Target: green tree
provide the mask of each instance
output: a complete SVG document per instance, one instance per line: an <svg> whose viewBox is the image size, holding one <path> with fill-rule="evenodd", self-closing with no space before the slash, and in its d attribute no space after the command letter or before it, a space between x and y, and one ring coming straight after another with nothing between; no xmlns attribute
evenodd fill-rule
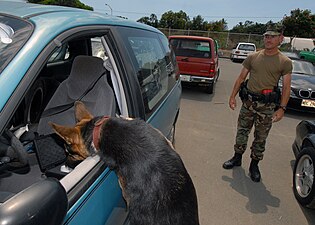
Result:
<svg viewBox="0 0 315 225"><path fill-rule="evenodd" d="M198 30L209 31L223 31L227 30L227 22L223 19L219 21L212 22L208 22L204 20L204 18L200 15L195 16L192 20L190 20L188 15L184 12L181 10L178 12L168 11L162 15L161 19L158 24L159 27L162 28L184 29ZM146 21L145 23L148 21L143 16L142 20Z"/></svg>
<svg viewBox="0 0 315 225"><path fill-rule="evenodd" d="M157 16L155 14L151 14L150 17L151 26L156 27L157 29L159 22Z"/></svg>
<svg viewBox="0 0 315 225"><path fill-rule="evenodd" d="M291 11L291 15L289 16L285 16L282 21L282 23L285 27L284 35L287 36L293 37L314 38L315 36L315 15L311 14L311 10L304 10L296 9Z"/></svg>
<svg viewBox="0 0 315 225"><path fill-rule="evenodd" d="M149 25L151 25L150 22L150 18L146 16L144 17L142 17L136 21L142 23Z"/></svg>
<svg viewBox="0 0 315 225"><path fill-rule="evenodd" d="M227 31L228 27L227 26L227 22L223 19L218 21L213 22L209 22L207 25L207 30L210 31L215 31L220 32Z"/></svg>
<svg viewBox="0 0 315 225"><path fill-rule="evenodd" d="M265 24L257 23L258 22L254 23L253 21L245 21L244 25L242 22L241 22L230 30L230 32L237 33L247 33L258 34L262 34L265 32L266 28L269 23L273 23L274 22L270 21Z"/></svg>
<svg viewBox="0 0 315 225"><path fill-rule="evenodd" d="M207 25L207 21L205 24L205 22L201 15L197 15L196 17L193 17L191 25L191 29L194 30L206 30Z"/></svg>
<svg viewBox="0 0 315 225"><path fill-rule="evenodd" d="M159 24L159 22L157 16L155 14L151 14L150 17L143 17L136 21L138 22L146 24L157 28Z"/></svg>
<svg viewBox="0 0 315 225"><path fill-rule="evenodd" d="M82 3L78 0L28 0L28 2L32 3L48 5L55 5L66 6L71 7L84 9L91 10L93 11L93 7L91 7Z"/></svg>
<svg viewBox="0 0 315 225"><path fill-rule="evenodd" d="M164 28L182 29L186 29L188 25L190 20L186 13L181 10L178 12L174 12L170 10L162 15L159 23L159 27Z"/></svg>

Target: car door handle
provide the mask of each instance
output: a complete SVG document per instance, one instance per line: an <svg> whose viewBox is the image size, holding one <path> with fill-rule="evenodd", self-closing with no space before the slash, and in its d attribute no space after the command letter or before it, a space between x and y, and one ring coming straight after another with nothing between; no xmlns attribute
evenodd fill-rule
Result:
<svg viewBox="0 0 315 225"><path fill-rule="evenodd" d="M189 58L187 56L186 58L182 58L181 61L185 61L188 62L189 60L188 61Z"/></svg>

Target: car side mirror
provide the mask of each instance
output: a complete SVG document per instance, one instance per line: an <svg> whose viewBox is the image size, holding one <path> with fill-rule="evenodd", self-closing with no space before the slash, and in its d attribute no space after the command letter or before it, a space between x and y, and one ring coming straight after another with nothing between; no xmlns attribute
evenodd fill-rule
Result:
<svg viewBox="0 0 315 225"><path fill-rule="evenodd" d="M0 205L0 224L13 224L25 225L34 224L57 225L62 224L65 216L67 212L68 205L68 201L66 191L57 179L52 178L48 178L34 184L26 189L20 192Z"/></svg>

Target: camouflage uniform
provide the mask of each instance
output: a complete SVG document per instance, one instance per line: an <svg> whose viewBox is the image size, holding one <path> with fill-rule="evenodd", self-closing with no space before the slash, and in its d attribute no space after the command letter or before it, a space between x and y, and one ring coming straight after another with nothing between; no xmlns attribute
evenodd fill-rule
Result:
<svg viewBox="0 0 315 225"><path fill-rule="evenodd" d="M263 160L263 154L265 150L265 146L267 137L272 126L272 117L276 106L275 103L266 103L255 101L246 100L243 103L239 114L237 131L236 140L234 147L235 152L241 154L245 152L247 146L248 138L250 132L254 124L255 127L254 138L251 148L251 158L255 160Z"/></svg>
<svg viewBox="0 0 315 225"><path fill-rule="evenodd" d="M243 154L246 149L249 134L253 126L255 126L254 136L254 140L251 147L251 158L255 160L262 160L267 137L272 126L272 118L275 108L275 103L265 103L261 101L253 101L247 100L243 102L238 119L238 126L236 140L234 147L235 153ZM247 84L247 90L257 95L261 95L262 91L266 89L271 90L276 86L281 76L288 74L292 72L292 61L280 53L270 56L264 54L264 49L248 56L243 63L243 67L250 71L250 75Z"/></svg>

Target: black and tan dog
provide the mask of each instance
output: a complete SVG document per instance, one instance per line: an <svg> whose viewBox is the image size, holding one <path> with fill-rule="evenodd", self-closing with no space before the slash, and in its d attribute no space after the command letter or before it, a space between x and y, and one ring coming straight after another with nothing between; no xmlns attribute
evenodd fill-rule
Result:
<svg viewBox="0 0 315 225"><path fill-rule="evenodd" d="M93 118L82 103L78 102L75 105L76 118L79 122L72 128L51 124L56 132L71 146L73 153L78 155L78 160L94 153L95 149L100 152L105 163L116 172L126 202L129 209L130 225L199 225L196 191L191 179L180 157L174 150L171 144L161 133L145 122L139 119L132 120L121 118Z"/></svg>

